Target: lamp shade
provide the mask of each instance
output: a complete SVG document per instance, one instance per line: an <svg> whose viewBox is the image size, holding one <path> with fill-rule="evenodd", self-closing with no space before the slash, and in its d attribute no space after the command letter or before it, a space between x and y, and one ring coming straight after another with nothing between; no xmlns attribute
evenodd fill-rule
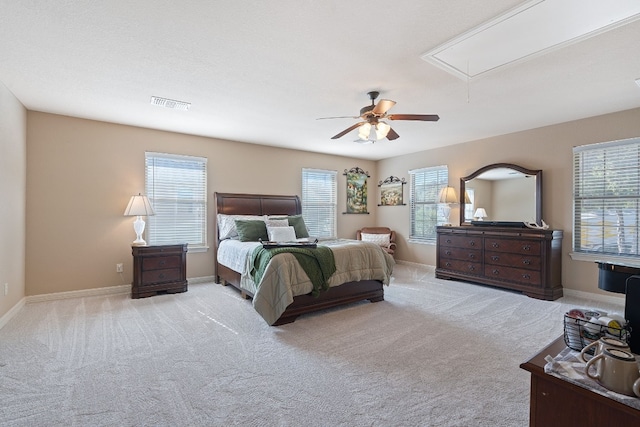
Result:
<svg viewBox="0 0 640 427"><path fill-rule="evenodd" d="M371 125L370 123L366 123L361 126L360 127L358 135L361 140L369 140L369 138L371 131Z"/></svg>
<svg viewBox="0 0 640 427"><path fill-rule="evenodd" d="M375 127L376 131L376 138L379 140L384 138L388 136L389 131L391 128L390 127L387 123L383 122L378 122Z"/></svg>
<svg viewBox="0 0 640 427"><path fill-rule="evenodd" d="M457 203L458 201L455 189L450 186L448 186L441 189L439 194L438 201L440 203Z"/></svg>
<svg viewBox="0 0 640 427"><path fill-rule="evenodd" d="M124 212L124 216L147 216L156 215L151 205L147 196L139 194L132 196Z"/></svg>
<svg viewBox="0 0 640 427"><path fill-rule="evenodd" d="M484 208L477 208L474 214L474 217L477 217L481 222L483 219L483 218L487 217L487 214Z"/></svg>

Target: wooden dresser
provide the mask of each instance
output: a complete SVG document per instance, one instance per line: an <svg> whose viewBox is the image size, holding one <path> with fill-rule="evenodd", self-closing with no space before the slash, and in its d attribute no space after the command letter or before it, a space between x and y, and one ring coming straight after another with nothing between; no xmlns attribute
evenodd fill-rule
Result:
<svg viewBox="0 0 640 427"><path fill-rule="evenodd" d="M132 298L139 298L157 295L159 293L177 293L187 291L186 268L187 243L177 245L139 246L132 246L133 262Z"/></svg>
<svg viewBox="0 0 640 427"><path fill-rule="evenodd" d="M524 228L470 226L453 227L443 226L437 228L436 278L457 279L521 291L526 295L537 299L554 300L563 296L561 281L561 249L563 232L559 230L540 230Z"/></svg>

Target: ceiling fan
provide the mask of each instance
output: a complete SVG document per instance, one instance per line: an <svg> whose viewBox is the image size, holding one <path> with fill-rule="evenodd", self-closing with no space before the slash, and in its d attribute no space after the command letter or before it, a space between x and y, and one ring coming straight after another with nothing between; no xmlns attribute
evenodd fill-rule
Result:
<svg viewBox="0 0 640 427"><path fill-rule="evenodd" d="M353 125L334 136L330 139L337 139L356 129L360 128L358 135L360 139L356 141L372 141L385 138L392 141L400 137L387 123L381 120L402 120L425 121L439 121L439 115L399 114L387 114L387 111L397 103L393 100L381 99L376 106L375 101L379 95L379 91L372 91L368 93L372 103L360 109L360 116L349 116L331 117L319 118L323 119L348 118L358 119L359 117L362 121Z"/></svg>

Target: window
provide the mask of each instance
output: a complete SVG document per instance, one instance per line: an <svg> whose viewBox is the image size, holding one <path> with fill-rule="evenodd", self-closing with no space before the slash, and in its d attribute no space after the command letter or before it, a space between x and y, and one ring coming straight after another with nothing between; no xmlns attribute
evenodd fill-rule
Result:
<svg viewBox="0 0 640 427"><path fill-rule="evenodd" d="M410 177L410 219L411 225L410 236L410 240L417 242L432 243L436 243L436 225L443 224L449 222L448 215L448 209L442 209L443 205L438 203L438 197L440 190L448 185L448 170L447 166L437 166L409 171Z"/></svg>
<svg viewBox="0 0 640 427"><path fill-rule="evenodd" d="M603 261L602 254L611 257L621 256L625 257L638 256L639 252L638 241L638 217L640 210L640 138L631 139L583 146L574 148L574 253L593 254Z"/></svg>
<svg viewBox="0 0 640 427"><path fill-rule="evenodd" d="M302 212L304 220L309 230L310 236L321 238L333 238L337 236L337 171L302 168Z"/></svg>
<svg viewBox="0 0 640 427"><path fill-rule="evenodd" d="M149 244L154 245L181 243L188 243L190 250L199 248L203 249L207 247L206 235L207 169L207 158L145 152L146 191L156 215L149 217L147 233Z"/></svg>
<svg viewBox="0 0 640 427"><path fill-rule="evenodd" d="M470 221L474 218L475 208L475 190L471 188L465 189L465 220Z"/></svg>

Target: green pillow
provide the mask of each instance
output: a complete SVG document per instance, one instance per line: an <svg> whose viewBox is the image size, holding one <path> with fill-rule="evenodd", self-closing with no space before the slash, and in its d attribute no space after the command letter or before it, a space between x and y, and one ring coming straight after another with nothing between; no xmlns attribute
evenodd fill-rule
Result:
<svg viewBox="0 0 640 427"><path fill-rule="evenodd" d="M264 241L268 241L268 237L266 225L264 221L260 220L235 220L236 228L239 236L239 240L243 242L254 241L259 241L260 238Z"/></svg>
<svg viewBox="0 0 640 427"><path fill-rule="evenodd" d="M297 238L308 238L309 234L305 223L302 215L296 215L292 216L288 216L289 225L294 227L295 233Z"/></svg>

